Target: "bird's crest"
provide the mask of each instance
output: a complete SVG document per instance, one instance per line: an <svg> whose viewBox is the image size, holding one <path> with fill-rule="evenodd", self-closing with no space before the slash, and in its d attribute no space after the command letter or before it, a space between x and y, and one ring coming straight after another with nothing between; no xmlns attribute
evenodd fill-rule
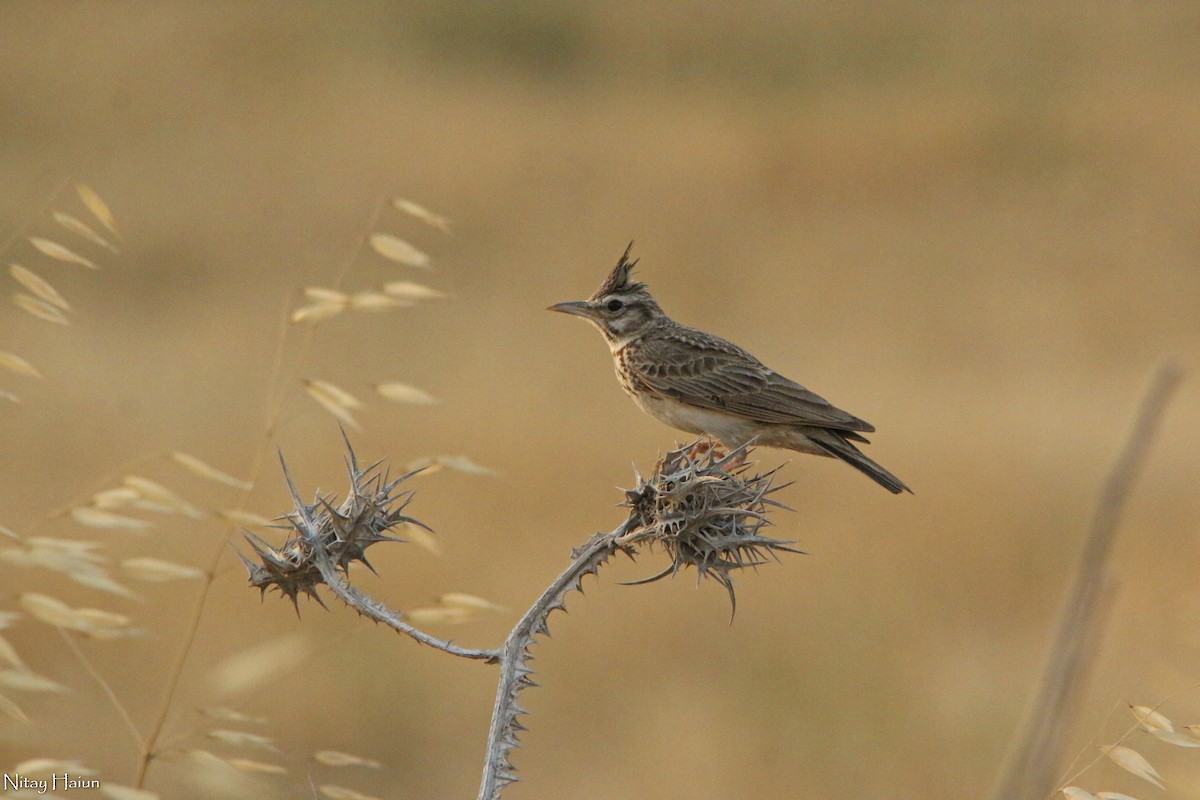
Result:
<svg viewBox="0 0 1200 800"><path fill-rule="evenodd" d="M637 259L630 260L629 256L633 245L632 240L615 267L596 292L590 299L594 301L606 296L615 292L627 292L645 288L643 283L630 281L631 272L638 261Z"/></svg>

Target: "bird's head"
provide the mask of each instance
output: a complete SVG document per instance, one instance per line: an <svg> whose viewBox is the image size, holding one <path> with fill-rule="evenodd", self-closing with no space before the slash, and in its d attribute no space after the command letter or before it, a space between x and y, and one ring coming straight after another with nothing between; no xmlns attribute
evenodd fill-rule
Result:
<svg viewBox="0 0 1200 800"><path fill-rule="evenodd" d="M550 306L548 310L571 314L585 318L592 323L601 331L614 352L643 334L666 317L643 283L631 281L630 276L637 259L630 260L631 242L613 270L590 299L583 301L565 302Z"/></svg>

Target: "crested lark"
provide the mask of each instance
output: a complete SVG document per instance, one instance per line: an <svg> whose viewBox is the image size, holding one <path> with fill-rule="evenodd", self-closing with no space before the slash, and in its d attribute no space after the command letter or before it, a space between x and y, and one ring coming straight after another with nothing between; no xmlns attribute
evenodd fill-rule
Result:
<svg viewBox="0 0 1200 800"><path fill-rule="evenodd" d="M628 259L632 243L608 277L589 300L556 304L548 309L583 317L596 326L608 342L621 386L644 412L675 428L712 437L733 451L751 443L840 458L895 494L910 490L902 481L861 452L852 442L869 442L859 432L874 432L874 426L829 404L825 399L770 369L745 350L717 336L676 323L665 314L643 284L629 279L636 261Z"/></svg>

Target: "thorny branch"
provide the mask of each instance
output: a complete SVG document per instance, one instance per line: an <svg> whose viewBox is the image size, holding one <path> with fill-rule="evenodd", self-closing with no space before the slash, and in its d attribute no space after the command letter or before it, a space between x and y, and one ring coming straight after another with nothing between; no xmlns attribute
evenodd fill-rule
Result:
<svg viewBox="0 0 1200 800"><path fill-rule="evenodd" d="M284 517L298 534L277 550L257 536L247 533L245 539L262 561L258 564L241 557L250 572L250 582L264 593L272 588L289 597L296 606L299 593L303 593L324 605L316 591L318 585L325 584L346 604L360 613L424 644L460 657L495 662L500 654L498 650L462 648L426 633L405 621L402 614L392 610L350 586L345 577L349 564L357 560L374 571L365 555L366 548L380 541L404 541L385 532L402 523L424 524L401 513L413 494L392 495L399 485L418 471L411 472L389 482L387 475L378 471L378 464L360 469L355 453L347 441L348 465L351 489L342 504L335 509L329 498L318 497L313 504L304 504L285 462L281 459L282 470L294 503L293 510Z"/></svg>
<svg viewBox="0 0 1200 800"><path fill-rule="evenodd" d="M397 489L413 472L390 481L377 463L362 469L347 440L350 488L344 500L335 507L333 498L320 496L308 505L301 498L285 463L282 469L295 505L283 518L294 533L277 549L251 533L245 536L259 561L242 557L250 573L250 583L264 593L275 589L296 604L301 593L321 603L316 587L323 584L351 608L425 644L457 656L501 665L479 796L480 800L499 800L504 787L517 779L511 757L521 731L519 694L532 685L531 649L539 635L548 635L548 616L565 608L566 598L618 551L635 559L639 545L658 546L671 558L671 565L645 583L695 566L699 579L712 578L728 591L734 607L733 572L777 560L779 552L798 552L786 542L765 536L759 530L769 524L767 509L782 506L768 496L780 487L773 485L774 472L751 474L743 452L720 457L714 448L698 443L669 452L657 464L653 474L626 493L627 519L612 532L597 534L572 554L572 561L522 616L499 649L467 649L430 635L406 622L402 613L389 609L350 586L345 577L350 564L358 560L370 568L364 552L375 543L401 540L387 533L400 524L424 525L402 513L413 493L397 493Z"/></svg>
<svg viewBox="0 0 1200 800"><path fill-rule="evenodd" d="M594 574L620 546L619 541L631 524L627 521L612 532L596 535L581 548L575 551L571 565L559 575L517 623L500 649L501 672L489 733L487 751L479 795L480 800L499 798L504 786L517 780L510 756L511 751L519 745L517 735L523 728L517 717L527 712L517 701L522 689L536 685L530 677L533 671L529 664L531 647L537 635L549 635L548 616L555 610L565 610L565 599L572 591L581 590L581 580L589 574Z"/></svg>

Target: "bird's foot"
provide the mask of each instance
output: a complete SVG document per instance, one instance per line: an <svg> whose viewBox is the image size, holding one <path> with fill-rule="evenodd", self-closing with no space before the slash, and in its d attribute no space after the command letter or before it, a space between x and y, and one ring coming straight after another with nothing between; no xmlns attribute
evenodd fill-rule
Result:
<svg viewBox="0 0 1200 800"><path fill-rule="evenodd" d="M724 462L723 467L726 472L730 472L743 466L746 462L749 448L744 445L731 452L727 453L723 445L715 440L706 438L695 443L688 450L688 454L694 461L706 457L711 458L713 462Z"/></svg>
<svg viewBox="0 0 1200 800"><path fill-rule="evenodd" d="M705 438L698 441L688 448L687 453L691 459L697 460L705 457L711 455L714 460L719 460L724 457L724 453L719 444L714 440Z"/></svg>
<svg viewBox="0 0 1200 800"><path fill-rule="evenodd" d="M726 463L724 468L726 472L731 472L741 467L746 463L748 454L747 448L743 447L738 449Z"/></svg>

